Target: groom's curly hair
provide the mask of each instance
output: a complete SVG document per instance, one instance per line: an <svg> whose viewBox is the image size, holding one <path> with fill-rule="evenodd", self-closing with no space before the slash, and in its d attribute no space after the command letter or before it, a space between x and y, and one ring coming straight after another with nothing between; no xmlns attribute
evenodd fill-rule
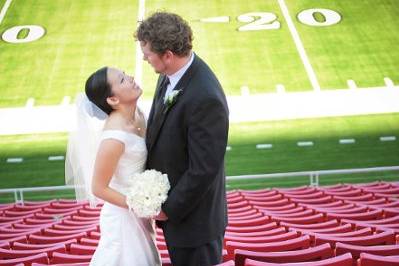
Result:
<svg viewBox="0 0 399 266"><path fill-rule="evenodd" d="M192 48L193 33L188 23L176 14L165 12L156 12L140 23L138 28L134 36L136 39L145 43L150 43L152 52L162 55L168 50L180 56L188 56Z"/></svg>

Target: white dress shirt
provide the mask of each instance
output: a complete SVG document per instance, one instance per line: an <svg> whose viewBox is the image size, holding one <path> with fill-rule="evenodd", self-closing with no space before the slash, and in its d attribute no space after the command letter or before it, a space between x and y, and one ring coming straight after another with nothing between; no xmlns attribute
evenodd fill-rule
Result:
<svg viewBox="0 0 399 266"><path fill-rule="evenodd" d="M185 73L192 63L194 59L194 52L192 52L189 60L183 67L173 74L169 76L168 74L167 77L168 77L170 82L168 86L167 87L164 97L164 102L166 101L167 97L173 90L179 81Z"/></svg>

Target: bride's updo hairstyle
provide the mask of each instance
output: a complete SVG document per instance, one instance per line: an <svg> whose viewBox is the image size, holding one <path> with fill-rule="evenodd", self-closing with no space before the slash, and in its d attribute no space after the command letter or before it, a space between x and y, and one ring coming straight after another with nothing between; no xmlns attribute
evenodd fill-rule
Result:
<svg viewBox="0 0 399 266"><path fill-rule="evenodd" d="M111 87L107 80L107 73L108 67L103 67L92 74L87 80L85 86L85 92L89 100L93 103L108 115L114 110L107 102L107 98L113 95L112 94Z"/></svg>

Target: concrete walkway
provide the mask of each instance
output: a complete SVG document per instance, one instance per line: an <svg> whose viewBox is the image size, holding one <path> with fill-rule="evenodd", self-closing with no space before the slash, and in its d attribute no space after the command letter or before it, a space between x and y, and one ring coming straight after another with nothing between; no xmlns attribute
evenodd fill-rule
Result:
<svg viewBox="0 0 399 266"><path fill-rule="evenodd" d="M385 87L334 90L285 93L272 93L243 96L234 96L228 97L228 102L230 110L230 119L231 123L235 123L253 121L263 121L308 118L342 116L373 114L392 113L399 112L399 86ZM6 108L0 109L0 135L32 134L37 133L62 132L67 132L72 126L74 122L75 107L72 103L67 105L51 106L35 106L19 108ZM144 111L148 114L151 104L151 100L143 100L139 104Z"/></svg>

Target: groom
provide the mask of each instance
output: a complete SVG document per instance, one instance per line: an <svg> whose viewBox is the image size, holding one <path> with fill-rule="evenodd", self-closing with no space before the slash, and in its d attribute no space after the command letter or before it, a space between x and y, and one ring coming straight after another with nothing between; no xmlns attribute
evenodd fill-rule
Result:
<svg viewBox="0 0 399 266"><path fill-rule="evenodd" d="M135 36L140 43L144 58L159 75L155 94L148 121L146 142L148 151L147 168L167 173L171 186L168 198L162 207L161 213L156 217L158 226L162 227L173 266L206 266L220 263L222 259L223 239L227 221L227 210L225 184L224 161L228 135L228 109L225 96L220 84L214 73L200 57L192 52L192 32L190 26L179 15L158 11L140 23Z"/></svg>

